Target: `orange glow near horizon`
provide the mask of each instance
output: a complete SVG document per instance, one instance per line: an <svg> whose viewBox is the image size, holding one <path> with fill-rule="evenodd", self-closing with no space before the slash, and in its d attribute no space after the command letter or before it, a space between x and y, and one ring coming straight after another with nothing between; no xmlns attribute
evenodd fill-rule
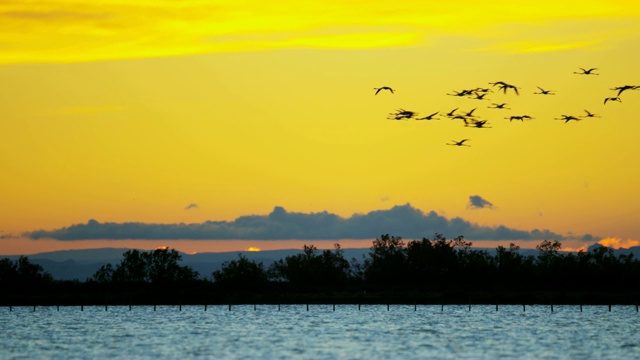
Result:
<svg viewBox="0 0 640 360"><path fill-rule="evenodd" d="M174 249L189 254L212 252L227 252L260 251L280 250L285 249L302 250L304 245L313 245L320 250L333 250L335 243L339 243L342 249L357 248L371 248L373 239L316 240L181 240L87 240L63 241L48 239L35 240L23 238L9 238L0 240L0 256L29 255L40 253L65 250L111 248L121 248L145 250L164 249ZM531 241L472 241L473 247L478 248L494 249L500 246L508 247L509 243L513 243L524 249L533 249L541 242ZM591 244L585 244L579 241L563 241L563 251L578 251ZM406 244L413 239L403 239ZM259 247L255 245L259 243Z"/></svg>
<svg viewBox="0 0 640 360"><path fill-rule="evenodd" d="M601 245L615 249L628 249L632 247L640 246L640 241L630 239L624 240L620 238L610 237L611 238L606 238L597 242Z"/></svg>

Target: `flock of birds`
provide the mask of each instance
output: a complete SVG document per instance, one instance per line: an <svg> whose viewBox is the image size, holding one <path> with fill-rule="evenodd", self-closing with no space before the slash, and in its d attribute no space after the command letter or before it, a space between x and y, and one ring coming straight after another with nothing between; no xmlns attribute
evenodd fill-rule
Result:
<svg viewBox="0 0 640 360"><path fill-rule="evenodd" d="M512 84L507 83L503 81L489 82L490 87L486 88L479 87L471 89L465 89L446 94L451 96L471 98L477 100L489 100L484 97L495 90L504 94L511 91L518 95L520 94L520 88ZM459 108L456 108L441 116L454 120L462 120L465 127L486 128L490 128L488 121L477 118L474 114L476 107L467 112L458 112ZM417 112L400 108L389 115L388 119L393 120L436 120L441 112L434 112L428 115L420 117ZM636 90L640 90L640 85L623 85L609 89L618 92L613 96L605 97L604 102L605 106L609 102L622 102L621 95L625 91ZM554 120L559 120L565 123L572 121L579 121L585 118L596 118L601 116L584 109L585 115L579 116L569 115L563 114ZM596 76L600 74L595 72L599 68L578 68L581 70L572 73L579 75ZM504 118L510 121L522 121L534 119L531 115L524 114L522 115L513 115ZM537 86L538 91L532 94L548 96L557 94L553 91ZM388 86L374 88L376 96L383 91L394 94L396 90ZM458 146L471 146L465 143L470 139L463 139L458 141L453 140L445 145ZM493 103L487 108L496 109L506 109L510 110L507 103Z"/></svg>

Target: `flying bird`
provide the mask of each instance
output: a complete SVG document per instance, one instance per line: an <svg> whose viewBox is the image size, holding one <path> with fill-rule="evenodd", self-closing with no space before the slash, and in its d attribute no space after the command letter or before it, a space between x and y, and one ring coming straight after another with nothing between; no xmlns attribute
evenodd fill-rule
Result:
<svg viewBox="0 0 640 360"><path fill-rule="evenodd" d="M591 118L596 117L600 117L599 115L592 113L585 109L584 111L585 111L587 115L583 116L586 117Z"/></svg>
<svg viewBox="0 0 640 360"><path fill-rule="evenodd" d="M622 101L620 97L608 97L604 99L604 104L605 104L609 101L623 102Z"/></svg>
<svg viewBox="0 0 640 360"><path fill-rule="evenodd" d="M440 112L437 112L433 113L424 117L420 118L416 118L416 120L433 120L435 115L436 115Z"/></svg>
<svg viewBox="0 0 640 360"><path fill-rule="evenodd" d="M459 141L451 140L454 142L452 143L447 143L447 145L458 146L469 146L471 145L467 145L463 143L467 141L470 139L464 139Z"/></svg>
<svg viewBox="0 0 640 360"><path fill-rule="evenodd" d="M493 103L491 107L490 105L488 108L501 109L510 109L506 107L507 103L503 103L499 104Z"/></svg>
<svg viewBox="0 0 640 360"><path fill-rule="evenodd" d="M491 84L493 86L499 86L499 87L498 91L502 90L504 94L505 92L505 95L508 89L513 89L516 94L519 95L518 89L515 85L509 84L505 82L501 81L496 81L498 82L488 83Z"/></svg>
<svg viewBox="0 0 640 360"><path fill-rule="evenodd" d="M385 90L390 91L393 95L395 90L390 87L386 86L381 86L383 87L375 88L373 89L376 90L375 95L377 95L381 90Z"/></svg>
<svg viewBox="0 0 640 360"><path fill-rule="evenodd" d="M510 122L514 120L518 120L524 122L525 119L529 120L530 119L534 119L530 116L528 115L514 115L504 119L509 119L510 121Z"/></svg>
<svg viewBox="0 0 640 360"><path fill-rule="evenodd" d="M446 95L462 97L463 96L467 96L473 94L473 90L463 90L459 92L454 90L453 93L449 93Z"/></svg>
<svg viewBox="0 0 640 360"><path fill-rule="evenodd" d="M463 116L469 117L473 117L474 116L473 113L476 109L477 108L474 108L472 109Z"/></svg>
<svg viewBox="0 0 640 360"><path fill-rule="evenodd" d="M398 109L395 113L391 113L390 116L392 116L388 119L398 120L415 118L414 117L418 114L415 112L402 109Z"/></svg>
<svg viewBox="0 0 640 360"><path fill-rule="evenodd" d="M482 128L492 128L489 126L484 126L489 123L488 122L487 120L477 120L472 119L468 120L464 120L465 124L465 126L469 127Z"/></svg>
<svg viewBox="0 0 640 360"><path fill-rule="evenodd" d="M539 92L534 92L534 94L549 95L554 95L556 94L551 91L553 90L546 90L538 86L536 87L541 91Z"/></svg>
<svg viewBox="0 0 640 360"><path fill-rule="evenodd" d="M596 73L593 73L594 70L598 70L598 68L588 68L590 69L578 68L582 71L580 72L574 72L574 74L585 75L600 75Z"/></svg>
<svg viewBox="0 0 640 360"><path fill-rule="evenodd" d="M635 90L640 89L640 86L626 85L622 86L620 86L612 88L611 90L618 90L617 96L620 96L622 92L623 92L626 90Z"/></svg>
<svg viewBox="0 0 640 360"><path fill-rule="evenodd" d="M457 109L458 111L458 108L456 108L450 111L450 112L446 114L447 117L451 117L455 116L454 114Z"/></svg>
<svg viewBox="0 0 640 360"><path fill-rule="evenodd" d="M574 116L570 115L563 115L565 114L561 115L561 118L555 118L556 120L560 120L565 122L565 124L572 120L575 121L580 121L580 119Z"/></svg>
<svg viewBox="0 0 640 360"><path fill-rule="evenodd" d="M496 81L498 82L489 82L489 84L495 87L496 85L503 86L509 85L505 82L501 81Z"/></svg>

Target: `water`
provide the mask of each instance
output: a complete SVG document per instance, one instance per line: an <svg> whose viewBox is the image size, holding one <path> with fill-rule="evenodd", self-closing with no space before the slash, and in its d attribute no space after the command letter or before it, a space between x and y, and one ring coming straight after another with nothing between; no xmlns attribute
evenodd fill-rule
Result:
<svg viewBox="0 0 640 360"><path fill-rule="evenodd" d="M97 307L43 307L0 307L0 358L96 358L299 359L392 359L457 358L640 358L640 315L634 306L613 306L610 312L607 306L584 306L581 313L579 306L546 306L511 306L501 305L497 312L495 306L444 306L380 305L337 305L311 305L281 305L246 305L229 307L219 306L182 306L157 306L139 306Z"/></svg>

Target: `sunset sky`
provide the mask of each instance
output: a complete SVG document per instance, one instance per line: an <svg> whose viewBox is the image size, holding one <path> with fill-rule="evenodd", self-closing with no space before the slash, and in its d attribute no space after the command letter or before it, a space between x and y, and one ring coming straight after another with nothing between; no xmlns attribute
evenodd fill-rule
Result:
<svg viewBox="0 0 640 360"><path fill-rule="evenodd" d="M402 237L433 236L431 224L446 222L451 236L464 235L476 244L517 243L529 248L554 235L568 248L577 249L599 241L616 246L639 245L640 235L640 140L640 89L623 91L620 102L602 102L618 93L611 88L640 84L640 4L636 1L343 1L223 1L46 0L0 2L0 159L3 173L0 185L0 255L26 254L57 249L136 246L146 248L169 244L182 251L216 251L261 248L295 247L319 241L277 229L303 228L309 219L331 243L343 237L367 248L383 224ZM483 100L446 95L465 89L484 87L497 80L515 84L521 93L493 91ZM442 116L455 108L487 120L490 128L478 129ZM388 115L400 108L428 115L437 111L437 121L389 120ZM402 234L407 217L430 224ZM562 115L585 116L585 109L599 116L568 122L554 120ZM533 120L512 122L504 117L528 114ZM597 68L596 75L579 75L580 69ZM507 103L510 109L489 109L493 103ZM391 86L396 93L374 91L380 86ZM554 91L555 95L540 95L537 86ZM469 146L446 146L464 138ZM478 232L455 233L469 226ZM157 231L144 240L147 229Z"/></svg>

